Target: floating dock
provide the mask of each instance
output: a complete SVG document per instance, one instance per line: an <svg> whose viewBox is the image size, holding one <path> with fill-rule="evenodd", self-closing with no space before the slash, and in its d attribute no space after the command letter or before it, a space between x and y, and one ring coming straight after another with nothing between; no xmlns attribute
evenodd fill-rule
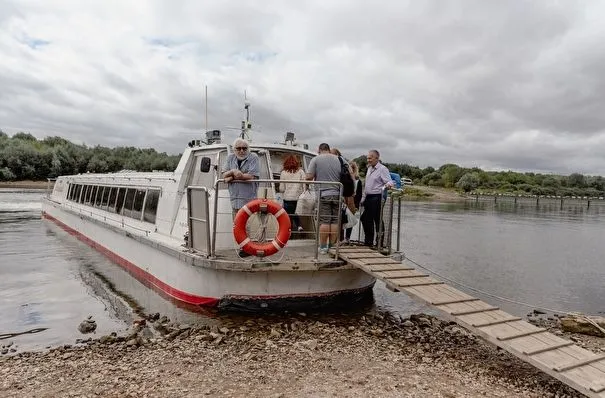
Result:
<svg viewBox="0 0 605 398"><path fill-rule="evenodd" d="M597 354L580 347L569 341L531 324L498 308L460 291L419 271L403 262L394 260L367 247L345 247L339 247L338 256L342 259L384 282L389 289L396 292L400 291L429 304L441 311L450 319L477 335L532 365L589 397L605 398L605 354Z"/></svg>

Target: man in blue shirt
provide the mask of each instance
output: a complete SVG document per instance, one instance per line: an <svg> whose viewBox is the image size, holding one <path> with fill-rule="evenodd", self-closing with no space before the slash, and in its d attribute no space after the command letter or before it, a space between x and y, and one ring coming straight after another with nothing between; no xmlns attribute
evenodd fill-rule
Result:
<svg viewBox="0 0 605 398"><path fill-rule="evenodd" d="M260 178L260 169L258 156L250 151L248 142L243 139L239 138L234 141L232 147L233 153L230 153L222 167L222 176L228 185L232 210L232 214L234 218L238 211L246 204L257 197L258 182L242 182ZM242 250L239 251L240 257L248 257L249 254ZM250 237L250 232L247 227L247 232Z"/></svg>
<svg viewBox="0 0 605 398"><path fill-rule="evenodd" d="M259 159L256 154L250 152L248 142L243 139L239 138L234 141L232 148L233 153L230 153L222 167L222 176L228 184L229 191L233 216L247 203L255 198L257 194L258 183L254 182L250 183L244 183L239 181L246 181L258 179L260 175Z"/></svg>

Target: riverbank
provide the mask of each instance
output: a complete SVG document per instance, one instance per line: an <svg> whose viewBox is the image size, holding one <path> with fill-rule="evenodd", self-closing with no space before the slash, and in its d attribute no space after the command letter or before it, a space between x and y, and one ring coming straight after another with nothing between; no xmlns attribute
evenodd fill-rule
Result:
<svg viewBox="0 0 605 398"><path fill-rule="evenodd" d="M192 327L172 324L166 319L158 319L157 315L141 322L135 333L123 337L109 336L40 353L26 353L0 358L0 394L4 397L106 396L191 397L203 396L300 397L310 396L459 397L489 396L494 397L581 397L577 392L505 352L483 342L456 325L422 314L405 319L397 319L380 314L348 317L334 321L318 320L303 313L274 321L252 318L247 321L221 327Z"/></svg>
<svg viewBox="0 0 605 398"><path fill-rule="evenodd" d="M415 185L413 186L405 186L403 200L412 200L423 201L425 200L441 202L458 202L467 200L469 197L453 189Z"/></svg>
<svg viewBox="0 0 605 398"><path fill-rule="evenodd" d="M9 188L30 189L46 189L50 184L46 181L0 181L0 188ZM50 186L54 186L52 182Z"/></svg>

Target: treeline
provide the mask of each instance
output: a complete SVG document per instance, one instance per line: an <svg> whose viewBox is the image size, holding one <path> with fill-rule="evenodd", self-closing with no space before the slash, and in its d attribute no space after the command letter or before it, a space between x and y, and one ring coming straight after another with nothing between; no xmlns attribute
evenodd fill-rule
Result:
<svg viewBox="0 0 605 398"><path fill-rule="evenodd" d="M588 176L578 173L574 173L568 176L528 172L524 173L509 171L498 172L481 170L480 168L466 168L453 164L445 164L437 169L430 167L422 169L418 167L405 164L385 163L391 172L397 173L404 177L411 178L416 185L423 185L449 188L453 188L466 192L495 193L504 193L524 195L551 195L601 197L605 196L605 179L601 176ZM361 174L364 175L367 168L367 162L365 156L361 156L355 159L359 165Z"/></svg>
<svg viewBox="0 0 605 398"><path fill-rule="evenodd" d="M132 147L123 147L109 148L101 146L89 147L85 145L77 145L65 139L58 137L48 137L40 140L28 133L18 133L10 137L0 130L0 181L43 180L59 176L90 172L95 173L116 172L124 169L142 171L150 171L154 170L173 171L177 166L180 156L173 156L157 152L153 149L140 149Z"/></svg>
<svg viewBox="0 0 605 398"><path fill-rule="evenodd" d="M141 149L133 147L123 147L109 148L101 146L89 147L85 145L78 145L59 137L48 137L40 140L27 133L18 133L10 137L0 130L0 181L27 180L42 180L59 176L89 172L93 173L116 172L124 169L140 171L174 171L181 156L157 152L153 149ZM574 173L569 176L533 173L483 171L478 168L466 168L453 164L446 164L436 169L432 167L421 168L407 164L385 163L389 170L407 178L411 178L415 184L458 189L465 192L503 193L541 195L582 196L599 197L605 196L605 178ZM365 175L367 168L367 161L365 155L355 159L359 166L361 175Z"/></svg>

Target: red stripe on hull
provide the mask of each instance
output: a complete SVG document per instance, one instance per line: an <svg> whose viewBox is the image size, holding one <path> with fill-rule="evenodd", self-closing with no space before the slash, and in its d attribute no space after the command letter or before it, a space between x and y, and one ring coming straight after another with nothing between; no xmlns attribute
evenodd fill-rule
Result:
<svg viewBox="0 0 605 398"><path fill-rule="evenodd" d="M209 297L204 297L191 294L172 287L136 265L120 256L77 231L45 212L42 212L42 216L52 221L70 234L102 253L113 262L119 265L125 269L136 278L145 283L150 285L161 292L173 298L189 304L203 306L214 307L218 305L220 299Z"/></svg>

